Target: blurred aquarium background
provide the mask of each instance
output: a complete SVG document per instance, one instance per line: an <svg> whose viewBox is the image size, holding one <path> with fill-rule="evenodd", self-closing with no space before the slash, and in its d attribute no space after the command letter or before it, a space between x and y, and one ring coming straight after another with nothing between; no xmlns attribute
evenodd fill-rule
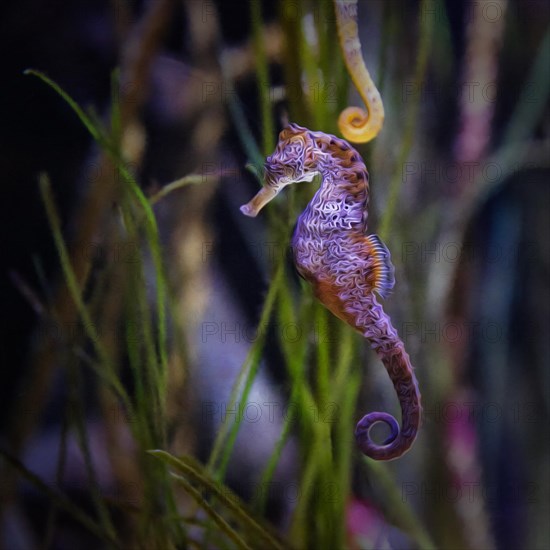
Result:
<svg viewBox="0 0 550 550"><path fill-rule="evenodd" d="M543 550L550 547L550 108L550 5L544 0L449 1L359 0L358 13L363 57L385 101L385 127L374 141L356 147L368 166L371 188L369 232L382 234L396 267L396 288L384 303L413 361L423 397L424 423L413 449L399 460L379 464L362 456L353 439L354 424L371 409L398 413L398 403L385 369L361 337L325 311L293 269L288 243L296 219L318 184L291 186L256 219L245 218L238 209L259 190L262 160L273 151L278 133L289 121L338 136L337 117L345 106L362 104L342 61L331 0L124 0L96 1L7 0L1 5L0 172L3 182L2 213L0 435L0 547L8 550L96 548L499 549Z"/></svg>

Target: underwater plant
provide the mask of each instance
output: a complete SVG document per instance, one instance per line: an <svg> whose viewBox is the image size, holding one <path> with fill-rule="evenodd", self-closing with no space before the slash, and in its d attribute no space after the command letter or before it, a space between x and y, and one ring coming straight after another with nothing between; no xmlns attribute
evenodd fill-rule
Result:
<svg viewBox="0 0 550 550"><path fill-rule="evenodd" d="M44 549L80 545L87 548L323 549L548 548L548 441L539 439L549 400L543 386L549 339L539 338L547 321L547 232L548 118L550 36L541 6L506 1L458 4L436 0L373 2L369 0L193 1L115 2L43 16L9 10L5 36L19 35L4 49L17 65L18 82L0 105L16 123L1 150L7 189L20 189L6 203L8 264L7 321L1 335L10 345L0 389L0 462L0 546ZM488 254L494 246L508 253L506 266ZM486 323L501 331L492 339L476 329ZM18 333L18 314L29 320L27 334ZM29 39L19 32L13 20L29 27ZM67 32L79 39L67 50ZM469 242L479 254L462 254Z"/></svg>

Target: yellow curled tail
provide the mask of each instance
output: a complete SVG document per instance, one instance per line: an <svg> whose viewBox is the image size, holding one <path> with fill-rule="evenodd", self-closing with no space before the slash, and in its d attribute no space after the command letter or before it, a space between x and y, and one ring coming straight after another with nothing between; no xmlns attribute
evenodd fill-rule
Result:
<svg viewBox="0 0 550 550"><path fill-rule="evenodd" d="M338 119L338 124L340 131L346 140L356 143L365 143L376 137L382 128L384 120L384 109L381 96L372 80L364 62L361 51L361 45L358 34L357 15L357 0L335 0L336 20L339 40L346 66L354 84L365 104L367 111L359 107L349 107L343 110Z"/></svg>

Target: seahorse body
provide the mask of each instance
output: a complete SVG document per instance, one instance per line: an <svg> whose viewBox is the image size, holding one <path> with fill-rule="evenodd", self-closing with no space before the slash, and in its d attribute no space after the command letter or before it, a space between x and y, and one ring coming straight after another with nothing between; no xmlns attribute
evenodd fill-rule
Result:
<svg viewBox="0 0 550 550"><path fill-rule="evenodd" d="M323 183L299 218L292 240L294 259L298 271L313 287L316 296L331 312L363 334L380 357L394 385L401 405L402 427L389 413L373 412L363 417L357 425L355 434L360 448L367 456L379 460L390 460L401 456L413 443L421 422L420 393L409 357L389 317L378 302L375 293L384 298L394 286L394 272L388 250L376 235L366 236L369 193L368 173L359 153L343 140L320 132L313 132L292 123L281 132L275 152L265 162L266 182L262 190L247 204L241 207L242 213L255 217L260 209L287 185L294 182L311 181L316 174L321 174ZM369 435L370 427L377 422L384 422L390 427L391 435L381 444L376 444Z"/></svg>
<svg viewBox="0 0 550 550"><path fill-rule="evenodd" d="M355 143L364 143L373 139L381 130L384 120L384 109L381 97L365 65L361 51L361 45L358 34L357 15L357 0L335 0L336 21L340 45L347 68L354 84L365 104L368 112L359 107L347 107L340 115L338 121L339 128L343 136L348 140Z"/></svg>

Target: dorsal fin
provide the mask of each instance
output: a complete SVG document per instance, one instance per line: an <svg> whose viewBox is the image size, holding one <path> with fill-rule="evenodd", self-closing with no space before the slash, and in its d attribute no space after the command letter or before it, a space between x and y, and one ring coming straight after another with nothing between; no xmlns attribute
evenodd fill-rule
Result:
<svg viewBox="0 0 550 550"><path fill-rule="evenodd" d="M377 235L373 234L366 237L366 240L369 247L369 253L374 257L373 266L373 272L371 276L373 286L373 290L377 292L382 298L388 297L392 290L395 284L395 269L391 261L390 251Z"/></svg>

